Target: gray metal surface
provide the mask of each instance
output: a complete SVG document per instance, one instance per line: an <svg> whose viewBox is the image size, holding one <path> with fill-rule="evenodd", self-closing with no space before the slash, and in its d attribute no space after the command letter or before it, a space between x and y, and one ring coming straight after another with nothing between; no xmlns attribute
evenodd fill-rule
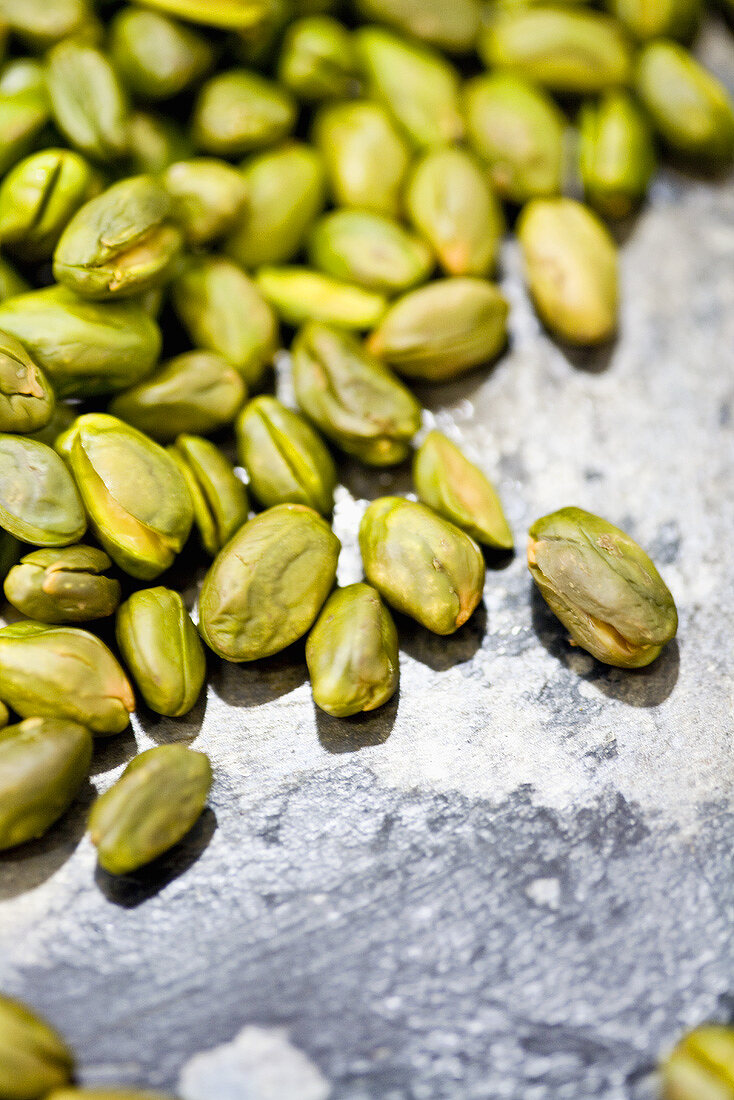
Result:
<svg viewBox="0 0 734 1100"><path fill-rule="evenodd" d="M176 1090L186 1100L590 1100L650 1100L656 1093L650 1067L682 1030L704 1019L731 1017L734 961L733 650L734 185L686 180L671 173L663 176L624 245L622 334L610 352L570 356L543 335L522 288L516 247L506 247L503 280L513 305L511 348L494 369L421 394L433 419L496 476L518 539L518 555L488 572L484 609L454 638L440 640L403 621L400 698L371 718L342 723L315 712L300 651L251 667L213 666L208 697L189 718L176 722L145 716L133 732L101 746L83 801L43 840L0 858L0 988L25 998L58 1024L79 1052L84 1084L143 1084ZM623 526L650 550L677 598L681 619L679 638L650 669L632 674L606 669L566 644L563 632L533 592L523 559L523 531L535 516L572 502L599 512ZM217 770L210 811L177 853L134 879L116 882L99 873L83 829L93 790L108 787L136 748L175 739L208 751ZM408 486L407 474L366 476L353 468L340 494L335 523L346 544L340 580L356 579L355 528L367 497ZM720 32L710 31L704 47L713 66L734 85L734 45Z"/></svg>

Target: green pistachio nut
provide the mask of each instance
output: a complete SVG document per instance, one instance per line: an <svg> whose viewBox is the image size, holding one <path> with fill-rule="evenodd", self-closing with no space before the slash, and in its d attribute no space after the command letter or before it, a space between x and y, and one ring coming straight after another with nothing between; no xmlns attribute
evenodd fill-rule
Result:
<svg viewBox="0 0 734 1100"><path fill-rule="evenodd" d="M359 208L392 217L398 216L401 210L403 186L410 161L410 152L406 140L382 104L362 101L327 104L315 116L312 139L324 158L331 193L336 205Z"/></svg>
<svg viewBox="0 0 734 1100"><path fill-rule="evenodd" d="M587 103L581 111L580 138L580 174L587 201L605 217L615 219L627 217L637 208L644 198L656 167L655 149L648 121L636 102L628 93L621 91L607 92L597 103Z"/></svg>
<svg viewBox="0 0 734 1100"><path fill-rule="evenodd" d="M661 1065L662 1091L663 1100L730 1100L734 1095L734 1027L707 1023L695 1029L683 1038Z"/></svg>
<svg viewBox="0 0 734 1100"><path fill-rule="evenodd" d="M257 272L256 283L262 294L285 323L297 326L309 320L317 320L346 328L367 329L378 323L386 309L387 301L383 295L303 267L286 266L282 267L263 267Z"/></svg>
<svg viewBox="0 0 734 1100"><path fill-rule="evenodd" d="M54 395L43 373L28 354L24 347L15 337L0 331L0 432L28 434L43 428L51 419L55 406Z"/></svg>
<svg viewBox="0 0 734 1100"><path fill-rule="evenodd" d="M248 185L242 174L224 161L213 158L198 158L172 163L165 172L163 182L173 202L176 217L189 244L196 246L209 244L234 230L244 216L248 201Z"/></svg>
<svg viewBox="0 0 734 1100"><path fill-rule="evenodd" d="M485 280L469 277L457 277L437 281L409 293L395 302L367 341L368 350L405 376L430 381L445 381L455 378L477 366L494 360L506 344L508 304L496 286Z"/></svg>
<svg viewBox="0 0 734 1100"><path fill-rule="evenodd" d="M528 286L541 319L553 333L571 344L589 346L609 340L616 332L618 311L618 271L617 250L613 239L604 225L589 209L573 199L535 199L525 207L518 224L518 236L523 253Z"/></svg>
<svg viewBox="0 0 734 1100"><path fill-rule="evenodd" d="M90 4L85 0L55 0L51 3L46 0L3 0L0 10L3 19L8 25L12 33L33 49L46 49L58 41L71 35L80 36L84 34L91 19Z"/></svg>
<svg viewBox="0 0 734 1100"><path fill-rule="evenodd" d="M116 69L131 92L144 99L159 101L177 95L197 82L213 64L214 52L207 40L201 35L158 12L142 10L131 6L119 11L110 26L110 51Z"/></svg>
<svg viewBox="0 0 734 1100"><path fill-rule="evenodd" d="M180 433L208 435L233 422L247 395L247 388L239 372L226 360L215 352L196 350L183 353L164 363L148 378L115 397L109 407L109 412L162 443L172 442Z"/></svg>
<svg viewBox="0 0 734 1100"><path fill-rule="evenodd" d="M109 874L128 874L149 863L171 849L190 831L204 810L212 783L212 772L209 758L204 754L176 744L168 744L149 749L134 758L114 785L96 800L90 815L89 830L92 842L97 847L99 863Z"/></svg>
<svg viewBox="0 0 734 1100"><path fill-rule="evenodd" d="M96 548L80 544L60 549L42 549L26 555L9 571L4 583L5 596L16 609L29 618L49 624L59 624L96 620L113 614L120 603L121 591L118 580L103 575L113 565L107 554Z"/></svg>
<svg viewBox="0 0 734 1100"><path fill-rule="evenodd" d="M505 228L505 221L502 208L488 181L485 171L470 153L464 149L447 147L431 150L419 161L409 180L405 198L408 215L416 229L432 247L446 275L465 275L488 276L494 269Z"/></svg>
<svg viewBox="0 0 734 1100"><path fill-rule="evenodd" d="M465 132L460 106L458 73L445 58L430 48L410 41L380 27L363 27L355 33L360 59L373 94L386 105L413 143L421 147L440 145L460 140Z"/></svg>
<svg viewBox="0 0 734 1100"><path fill-rule="evenodd" d="M8 726L0 731L0 851L42 836L68 808L87 777L93 751L92 738L87 728L75 722L63 719L37 717L28 719L14 726Z"/></svg>
<svg viewBox="0 0 734 1100"><path fill-rule="evenodd" d="M225 242L224 249L236 262L249 269L268 264L279 264L289 262L300 250L308 230L323 208L325 201L325 178L323 162L319 153L308 145L290 143L281 147L256 155L245 162L242 173L248 192L248 206L238 226Z"/></svg>
<svg viewBox="0 0 734 1100"><path fill-rule="evenodd" d="M19 435L0 434L0 527L22 541L45 547L65 546L78 541L86 531L86 519L79 494L63 461L52 449L44 444Z"/></svg>
<svg viewBox="0 0 734 1100"><path fill-rule="evenodd" d="M175 446L169 448L169 453L178 466L187 483L194 507L194 520L205 549L213 558L247 520L249 508L247 492L244 484L237 476L229 459L210 441L194 435L182 434L177 438Z"/></svg>
<svg viewBox="0 0 734 1100"><path fill-rule="evenodd" d="M300 331L292 347L293 381L297 400L302 410L323 433L343 450L374 466L388 466L404 461L409 452L411 440L420 426L421 408L417 400L383 363L368 354L361 343L350 333L311 321Z"/></svg>
<svg viewBox="0 0 734 1100"><path fill-rule="evenodd" d="M727 166L734 158L734 105L726 88L681 46L673 42L655 41L646 46L639 54L636 77L636 90L654 125L668 147L674 152L692 160L714 168Z"/></svg>
<svg viewBox="0 0 734 1100"><path fill-rule="evenodd" d="M306 657L315 704L330 715L344 717L374 710L389 700L397 690L399 679L398 636L392 617L375 589L363 583L357 583L337 590L329 597L309 635L306 647Z"/></svg>
<svg viewBox="0 0 734 1100"><path fill-rule="evenodd" d="M295 102L287 90L254 72L244 69L237 69L221 73L209 80L203 87L196 103L193 120L194 139L198 148L208 153L223 156L241 156L250 151L276 144L291 132L295 124L297 112Z"/></svg>
<svg viewBox="0 0 734 1100"><path fill-rule="evenodd" d="M687 42L694 36L700 23L703 10L702 0L607 0L607 8L625 27L634 38L643 42L659 38L669 38Z"/></svg>
<svg viewBox="0 0 734 1100"><path fill-rule="evenodd" d="M118 648L144 701L154 712L171 717L180 717L189 712L195 704L203 687L206 670L206 661L202 643L179 593L163 586L136 591L117 610L115 634Z"/></svg>
<svg viewBox="0 0 734 1100"><path fill-rule="evenodd" d="M277 348L278 329L275 315L256 285L237 265L222 257L209 256L193 260L174 282L172 288L174 307L195 345L217 352L237 368L249 387L259 383Z"/></svg>
<svg viewBox="0 0 734 1100"><path fill-rule="evenodd" d="M452 52L467 52L473 48L479 34L482 18L482 6L479 0L357 0L358 12L367 19L389 24L399 31L417 38L433 46Z"/></svg>
<svg viewBox="0 0 734 1100"><path fill-rule="evenodd" d="M626 534L604 519L578 508L565 508L535 521L529 532L528 563L531 574L543 598L568 631L573 645L579 645L603 663L624 668L644 667L656 659L664 645L676 635L678 619L673 598L648 555Z"/></svg>
<svg viewBox="0 0 734 1100"><path fill-rule="evenodd" d="M45 66L40 60L29 57L21 57L8 61L0 70L0 96L13 95L18 92L32 89L47 96L46 89L46 77Z"/></svg>
<svg viewBox="0 0 734 1100"><path fill-rule="evenodd" d="M0 90L0 176L4 174L34 149L51 116L48 94L44 85L31 84L27 86L22 85L16 90Z"/></svg>
<svg viewBox="0 0 734 1100"><path fill-rule="evenodd" d="M291 24L285 36L278 63L278 79L299 99L308 102L347 96L359 89L358 62L351 34L344 26L328 15L315 15L302 18Z"/></svg>
<svg viewBox="0 0 734 1100"><path fill-rule="evenodd" d="M277 653L301 637L310 629L334 584L340 543L325 520L310 508L296 504L283 504L267 510L245 524L218 555L204 580L199 601L200 631L207 645L219 656L234 662L250 661Z"/></svg>
<svg viewBox="0 0 734 1100"><path fill-rule="evenodd" d="M632 77L633 57L629 41L619 23L604 14L567 8L560 5L532 5L527 7L517 6L498 12L480 38L479 52L488 67L506 69L557 92L592 94L615 86L627 84Z"/></svg>
<svg viewBox="0 0 734 1100"><path fill-rule="evenodd" d="M53 1029L19 1002L0 995L0 1096L5 1100L38 1100L51 1090L64 1085L69 1081L74 1067L74 1058L69 1048Z"/></svg>
<svg viewBox="0 0 734 1100"><path fill-rule="evenodd" d="M30 355L47 376L58 398L98 396L128 388L150 372L160 353L161 335L156 322L135 302L92 302L83 300L66 287L50 286L8 299L0 304L0 329L17 337L26 347Z"/></svg>
<svg viewBox="0 0 734 1100"><path fill-rule="evenodd" d="M3 246L26 262L48 260L66 224L84 202L92 196L94 188L93 172L82 156L70 150L50 148L30 156L15 166L4 179L0 187L0 241Z"/></svg>
<svg viewBox="0 0 734 1100"><path fill-rule="evenodd" d="M156 175L165 171L170 165L193 155L193 145L187 132L174 120L165 116L143 111L135 111L129 114L127 128L128 153L132 170L140 174Z"/></svg>
<svg viewBox="0 0 734 1100"><path fill-rule="evenodd" d="M396 222L382 215L354 210L345 209L329 212L314 226L309 239L309 260L313 266L333 277L357 284L371 290L392 294L403 292L427 280L434 266L433 254L426 244Z"/></svg>
<svg viewBox="0 0 734 1100"><path fill-rule="evenodd" d="M26 620L0 629L0 696L20 717L69 719L87 727L94 734L104 736L119 733L127 727L135 705L132 688L116 658L102 641L87 631L70 626L54 626Z"/></svg>
<svg viewBox="0 0 734 1100"><path fill-rule="evenodd" d="M467 82L464 99L469 143L487 165L492 186L501 197L515 203L523 203L531 198L559 194L562 188L564 169L565 118L548 94L520 76L499 72L478 76Z"/></svg>
<svg viewBox="0 0 734 1100"><path fill-rule="evenodd" d="M94 533L115 563L133 577L152 580L169 567L186 542L193 522L193 506L187 486L177 466L163 448L141 432L111 415L91 413L80 416L56 446L66 456L80 492Z"/></svg>
<svg viewBox="0 0 734 1100"><path fill-rule="evenodd" d="M435 634L445 635L453 633L468 620L482 598L485 570L482 552L472 538L424 505L398 497L383 497L371 502L360 524L359 539L366 578L394 608L412 617Z"/></svg>
<svg viewBox="0 0 734 1100"><path fill-rule="evenodd" d="M498 494L481 470L468 460L459 448L440 432L434 430L429 433L416 453L413 466L413 479L419 499L439 514L469 534L477 541L494 549L509 550L513 548L513 536L504 514Z"/></svg>
<svg viewBox="0 0 734 1100"><path fill-rule="evenodd" d="M263 395L254 399L242 411L236 423L238 457L249 476L252 492L266 508L289 502L306 505L323 514L330 514L333 508L335 487L337 478L335 466L327 448L312 427L297 413L284 406L275 398Z"/></svg>
<svg viewBox="0 0 734 1100"><path fill-rule="evenodd" d="M107 56L95 48L71 39L61 42L50 51L48 59L48 86L55 123L62 134L74 148L96 160L108 161L120 158L127 150L127 99L118 77Z"/></svg>
<svg viewBox="0 0 734 1100"><path fill-rule="evenodd" d="M140 0L146 6L184 20L210 27L245 32L260 24L267 15L269 4L268 0Z"/></svg>
<svg viewBox="0 0 734 1100"><path fill-rule="evenodd" d="M151 176L141 175L121 180L80 208L66 227L55 249L53 267L55 278L83 298L96 299L130 297L162 284L169 279L182 247L182 233L173 220L173 205L166 189Z"/></svg>
<svg viewBox="0 0 734 1100"><path fill-rule="evenodd" d="M0 257L0 304L7 299L24 293L30 290L30 286L15 270L4 258Z"/></svg>

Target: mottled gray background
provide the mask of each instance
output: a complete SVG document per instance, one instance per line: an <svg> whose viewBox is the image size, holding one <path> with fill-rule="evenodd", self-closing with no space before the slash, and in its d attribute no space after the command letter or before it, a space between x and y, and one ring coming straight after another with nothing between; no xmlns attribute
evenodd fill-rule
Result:
<svg viewBox="0 0 734 1100"><path fill-rule="evenodd" d="M652 203L631 229L622 252L624 302L621 337L610 351L569 356L542 333L520 283L517 249L508 243L502 277L513 306L511 348L494 369L422 394L430 415L497 479L518 537L518 555L488 571L484 610L452 639L439 639L403 621L400 697L372 718L343 723L315 713L300 650L254 667L214 666L208 696L188 719L176 723L149 716L99 750L83 801L44 840L0 857L0 988L25 998L60 1026L79 1052L82 1082L144 1084L177 1090L185 1100L470 1100L652 1100L655 1057L685 1028L707 1018L731 1019L734 957L732 669L734 504L734 185L685 179L669 171L656 182ZM536 516L569 503L593 508L629 530L653 554L679 603L681 634L652 668L635 674L609 670L567 645L562 631L532 592L522 553L525 527ZM217 774L209 811L177 853L135 878L117 883L99 873L83 825L95 789L107 788L136 748L176 739L209 752ZM365 476L354 468L339 493L337 528L346 545L340 580L357 579L354 532L367 497L408 485L407 474ZM710 63L734 86L734 42L711 27L702 47Z"/></svg>

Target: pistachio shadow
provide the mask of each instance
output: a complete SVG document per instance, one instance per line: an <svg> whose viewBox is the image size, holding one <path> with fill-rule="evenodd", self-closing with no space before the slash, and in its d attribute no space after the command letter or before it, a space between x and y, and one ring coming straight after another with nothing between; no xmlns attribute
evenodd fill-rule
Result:
<svg viewBox="0 0 734 1100"><path fill-rule="evenodd" d="M0 901L13 899L37 888L53 876L72 856L84 836L90 808L96 797L96 791L92 784L86 780L71 806L51 828L40 838L0 852Z"/></svg>
<svg viewBox="0 0 734 1100"><path fill-rule="evenodd" d="M305 636L274 656L250 662L229 662L208 654L209 662L208 685L217 697L230 707L255 707L271 703L301 687L308 679L305 657Z"/></svg>
<svg viewBox="0 0 734 1100"><path fill-rule="evenodd" d="M315 718L318 737L323 748L330 754L339 754L354 753L366 748L378 747L386 743L392 732L398 712L400 691L399 686L392 698L375 710L344 718L340 718L329 715L314 703Z"/></svg>
<svg viewBox="0 0 734 1100"><path fill-rule="evenodd" d="M171 717L162 715L150 709L142 700L138 701L136 712L142 730L158 744L172 744L181 743L189 745L197 738L201 730L205 714L207 693L205 684L196 702L190 711L180 717Z"/></svg>
<svg viewBox="0 0 734 1100"><path fill-rule="evenodd" d="M608 666L592 658L593 666L589 673L579 675L580 679L592 684L605 695L630 706L648 708L659 706L669 697L676 685L679 673L680 653L677 639L673 639L663 649L658 658L647 667L638 669L627 669ZM540 642L551 655L568 668L573 649L568 640L568 633L546 604L536 586L531 582L531 613L533 629Z"/></svg>
<svg viewBox="0 0 734 1100"><path fill-rule="evenodd" d="M109 902L124 909L134 909L154 897L167 886L189 870L198 860L210 844L217 827L217 818L211 807L207 807L187 835L174 847L138 871L128 875L115 876L110 874L97 864L95 872L95 883Z"/></svg>
<svg viewBox="0 0 734 1100"><path fill-rule="evenodd" d="M94 750L90 770L90 776L95 777L115 769L129 762L139 751L132 727L128 726L125 730L118 734L103 738L97 736L94 741Z"/></svg>
<svg viewBox="0 0 734 1100"><path fill-rule="evenodd" d="M393 610L396 625L398 629L400 649L413 659L429 667L435 672L444 672L456 666L470 661L482 646L487 631L487 610L483 600L467 622L452 635L437 635L407 616Z"/></svg>

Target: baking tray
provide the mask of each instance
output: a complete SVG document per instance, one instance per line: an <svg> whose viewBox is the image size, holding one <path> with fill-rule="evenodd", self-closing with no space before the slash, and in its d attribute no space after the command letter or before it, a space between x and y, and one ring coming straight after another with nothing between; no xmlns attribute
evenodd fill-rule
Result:
<svg viewBox="0 0 734 1100"><path fill-rule="evenodd" d="M207 698L183 721L144 715L131 731L100 746L82 800L45 839L0 857L0 989L26 999L59 1026L79 1053L82 1083L144 1085L177 1091L184 1100L591 1100L652 1100L654 1060L684 1029L702 1020L731 1018L734 956L733 668L734 418L734 183L690 179L667 170L655 183L649 206L624 234L622 333L611 349L570 355L544 335L523 289L516 243L504 248L502 282L512 304L510 349L494 368L420 393L429 417L496 477L518 540L518 554L488 570L484 606L454 638L437 638L403 620L400 696L375 715L345 722L316 713L300 648L253 667L213 665ZM563 631L533 591L523 555L524 531L533 518L569 503L591 508L625 528L650 551L679 602L680 636L651 668L636 673L607 669L567 644ZM106 789L137 749L174 740L209 752L217 775L209 811L176 853L134 878L116 881L98 872L83 826L95 789ZM408 472L366 473L353 466L338 493L335 528L344 541L340 581L360 578L355 531L367 497L410 489ZM699 50L718 75L734 87L734 39L712 22ZM279 368L282 391L288 390L287 360Z"/></svg>

